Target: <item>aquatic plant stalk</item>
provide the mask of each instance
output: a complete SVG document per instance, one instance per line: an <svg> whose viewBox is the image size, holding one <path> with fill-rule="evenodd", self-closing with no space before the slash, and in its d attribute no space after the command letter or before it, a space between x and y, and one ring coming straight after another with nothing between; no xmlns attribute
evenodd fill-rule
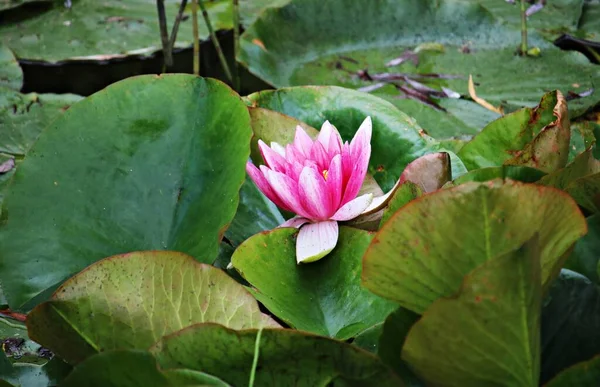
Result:
<svg viewBox="0 0 600 387"><path fill-rule="evenodd" d="M165 11L164 0L156 0L159 23L160 33L161 37L164 60L164 66L168 67L172 66L173 62L171 52L169 48L169 40L167 28L166 12Z"/></svg>
<svg viewBox="0 0 600 387"><path fill-rule="evenodd" d="M521 10L520 9L521 15L521 46L520 50L522 55L526 55L528 50L527 21L527 7L526 0L520 0Z"/></svg>
<svg viewBox="0 0 600 387"><path fill-rule="evenodd" d="M233 25L234 41L234 73L233 86L236 91L240 92L240 74L239 63L237 62L237 58L239 53L240 41L239 43L240 31L239 4L239 0L232 0Z"/></svg>
<svg viewBox="0 0 600 387"><path fill-rule="evenodd" d="M198 0L192 0L192 12L193 34L193 75L200 75L200 50L199 39L198 16Z"/></svg>
<svg viewBox="0 0 600 387"><path fill-rule="evenodd" d="M205 23L210 35L210 37L217 52L220 61L226 76L229 82L233 84L233 80L232 75L215 32L210 21L210 18L202 0L197 0L203 16Z"/></svg>

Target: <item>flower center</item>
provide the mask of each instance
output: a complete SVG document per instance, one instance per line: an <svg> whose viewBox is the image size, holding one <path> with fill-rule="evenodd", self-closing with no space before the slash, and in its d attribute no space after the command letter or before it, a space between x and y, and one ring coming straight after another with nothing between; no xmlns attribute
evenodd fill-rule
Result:
<svg viewBox="0 0 600 387"><path fill-rule="evenodd" d="M328 175L328 170L323 170L322 173L323 176L326 181L327 181Z"/></svg>

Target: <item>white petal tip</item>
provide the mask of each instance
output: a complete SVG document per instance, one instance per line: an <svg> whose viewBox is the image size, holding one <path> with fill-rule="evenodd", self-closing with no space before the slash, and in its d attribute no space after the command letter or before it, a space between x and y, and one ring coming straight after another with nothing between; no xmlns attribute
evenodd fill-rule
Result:
<svg viewBox="0 0 600 387"><path fill-rule="evenodd" d="M300 229L296 243L296 258L298 264L311 263L319 260L326 256L334 249L337 243L339 232L337 221L322 221L324 222L313 223L305 225Z"/></svg>

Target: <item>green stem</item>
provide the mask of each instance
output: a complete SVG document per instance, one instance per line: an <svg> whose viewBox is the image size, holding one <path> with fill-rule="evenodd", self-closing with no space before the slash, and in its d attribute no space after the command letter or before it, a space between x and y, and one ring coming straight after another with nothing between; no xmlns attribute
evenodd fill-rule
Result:
<svg viewBox="0 0 600 387"><path fill-rule="evenodd" d="M165 11L164 0L156 0L158 15L160 32L163 50L164 62L165 67L170 67L173 63L171 52L169 49L169 40L167 28L166 13Z"/></svg>
<svg viewBox="0 0 600 387"><path fill-rule="evenodd" d="M233 17L234 39L234 82L233 87L239 94L241 85L240 84L240 75L239 64L237 61L239 54L240 41L239 43L240 30L239 5L239 0L233 0Z"/></svg>
<svg viewBox="0 0 600 387"><path fill-rule="evenodd" d="M220 61L226 76L230 83L233 84L233 79L228 65L219 42L215 33L212 27L208 13L204 5L203 0L198 0L198 4L202 12L203 17L211 38L217 52Z"/></svg>
<svg viewBox="0 0 600 387"><path fill-rule="evenodd" d="M259 355L260 344L262 332L262 328L260 328L257 333L257 334L255 342L254 354L251 372L248 387L253 387L254 384L256 371L258 363Z"/></svg>
<svg viewBox="0 0 600 387"><path fill-rule="evenodd" d="M193 34L193 75L200 75L200 50L199 39L198 16L198 0L192 0L192 12Z"/></svg>
<svg viewBox="0 0 600 387"><path fill-rule="evenodd" d="M169 42L169 50L172 56L172 54L177 36L180 23L183 18L183 14L187 5L187 0L182 0L173 26Z"/></svg>
<svg viewBox="0 0 600 387"><path fill-rule="evenodd" d="M527 7L526 0L520 0L521 10L521 55L526 55L528 50L527 21L527 14L526 16Z"/></svg>

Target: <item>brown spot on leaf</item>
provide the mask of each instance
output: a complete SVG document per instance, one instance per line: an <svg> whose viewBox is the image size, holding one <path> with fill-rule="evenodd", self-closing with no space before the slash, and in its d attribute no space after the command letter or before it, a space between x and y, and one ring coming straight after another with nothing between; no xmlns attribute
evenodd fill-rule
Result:
<svg viewBox="0 0 600 387"><path fill-rule="evenodd" d="M264 45L264 43L260 40L256 38L252 40L252 43L260 47L262 50L267 51Z"/></svg>

